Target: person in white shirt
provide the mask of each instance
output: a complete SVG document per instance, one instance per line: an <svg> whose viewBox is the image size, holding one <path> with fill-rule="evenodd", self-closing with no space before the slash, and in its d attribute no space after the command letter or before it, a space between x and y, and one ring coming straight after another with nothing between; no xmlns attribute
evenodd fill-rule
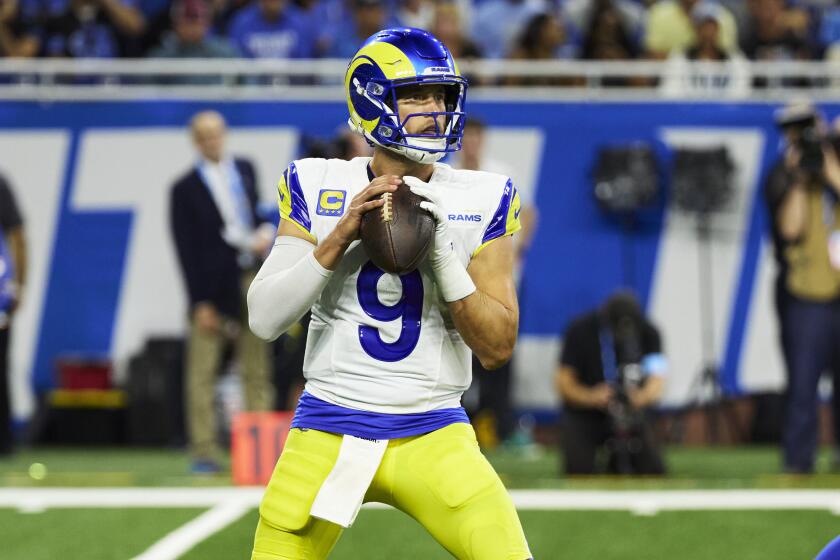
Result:
<svg viewBox="0 0 840 560"><path fill-rule="evenodd" d="M170 213L171 227L189 298L190 330L186 363L186 407L190 448L193 460L192 471L198 473L212 473L220 470L221 451L216 441L216 425L213 404L216 377L222 364L222 358L226 345L234 343L244 383L245 403L247 410L269 410L273 405L268 346L247 329L245 294L277 231L273 225L259 218L256 213L257 197L256 178L253 165L246 160L232 157L225 151L226 125L222 116L213 110L194 115L190 128L193 141L199 154L199 161L172 187Z"/></svg>

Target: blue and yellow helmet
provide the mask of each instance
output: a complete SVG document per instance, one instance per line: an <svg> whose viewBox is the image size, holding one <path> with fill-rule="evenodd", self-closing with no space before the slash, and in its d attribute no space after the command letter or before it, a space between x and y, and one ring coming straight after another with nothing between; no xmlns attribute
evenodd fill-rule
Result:
<svg viewBox="0 0 840 560"><path fill-rule="evenodd" d="M460 150L465 118L464 110L467 82L460 74L452 55L442 42L426 31L414 28L394 28L381 31L368 38L350 62L345 77L345 89L350 117L349 124L352 129L364 135L370 143L395 151L414 161L426 163L436 161L447 153ZM445 89L445 112L412 113L401 120L397 111L396 88L416 84L443 84ZM418 116L430 116L435 118L436 131L432 134L408 134L404 126L409 119ZM436 116L446 115L444 131L439 129Z"/></svg>

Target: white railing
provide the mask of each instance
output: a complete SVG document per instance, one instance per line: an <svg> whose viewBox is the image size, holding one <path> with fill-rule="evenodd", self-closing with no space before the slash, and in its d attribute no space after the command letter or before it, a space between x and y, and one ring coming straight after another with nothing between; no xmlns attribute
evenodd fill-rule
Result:
<svg viewBox="0 0 840 560"><path fill-rule="evenodd" d="M535 100L572 99L656 99L667 97L686 99L728 98L750 100L779 100L805 96L817 100L840 99L840 62L809 61L803 62L676 63L672 61L565 61L482 60L462 63L461 70L472 79L471 97L509 98ZM0 59L0 99L31 99L36 100L166 98L257 99L293 98L297 99L332 100L344 98L341 83L347 61L325 59L317 60L183 59L179 60L137 59L38 60ZM710 77L724 78L725 86L698 86Z"/></svg>

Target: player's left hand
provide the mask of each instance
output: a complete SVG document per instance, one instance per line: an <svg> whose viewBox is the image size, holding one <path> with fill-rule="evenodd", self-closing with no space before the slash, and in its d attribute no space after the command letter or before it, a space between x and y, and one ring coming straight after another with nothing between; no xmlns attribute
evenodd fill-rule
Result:
<svg viewBox="0 0 840 560"><path fill-rule="evenodd" d="M454 247L449 234L447 217L438 193L427 183L413 176L404 176L403 180L413 193L426 199L426 201L420 203L420 207L430 213L436 221L435 238L433 248L428 257L433 269L440 268L454 252Z"/></svg>

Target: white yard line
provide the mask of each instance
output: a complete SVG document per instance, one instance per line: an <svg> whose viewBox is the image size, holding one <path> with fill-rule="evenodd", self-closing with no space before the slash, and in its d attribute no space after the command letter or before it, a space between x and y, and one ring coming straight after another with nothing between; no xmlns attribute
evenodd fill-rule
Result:
<svg viewBox="0 0 840 560"><path fill-rule="evenodd" d="M201 542L240 518L254 506L250 500L236 500L221 503L189 522L170 533L132 560L175 560Z"/></svg>
<svg viewBox="0 0 840 560"><path fill-rule="evenodd" d="M520 490L511 492L516 508L526 510L628 510L639 515L648 515L663 511L716 510L828 510L840 516L840 491L836 490L699 490L677 491L564 491L542 490Z"/></svg>
<svg viewBox="0 0 840 560"><path fill-rule="evenodd" d="M38 512L50 508L172 508L211 507L228 501L246 502L253 507L258 505L263 493L263 488L258 487L230 488L28 488L0 489L0 507L11 507L27 512Z"/></svg>
<svg viewBox="0 0 840 560"><path fill-rule="evenodd" d="M211 509L165 536L133 560L174 560L196 545L240 518L251 509L258 506L263 494L262 487L233 487L229 488L32 488L0 489L0 508L15 508L23 512L35 513L52 508L173 508L206 507ZM629 511L638 515L654 515L659 511L696 510L826 510L840 516L840 490L698 490L676 491L586 491L564 490L515 490L510 493L518 510L610 510ZM378 509L389 507L381 504L367 504L365 508Z"/></svg>
<svg viewBox="0 0 840 560"><path fill-rule="evenodd" d="M510 493L517 508L525 510L621 510L639 512L674 510L711 510L824 509L840 515L840 490L715 490L643 491L514 490ZM229 487L219 488L0 488L0 508L14 508L24 511L40 511L50 508L132 508L211 507L225 503L235 502L257 507L264 491L262 487ZM385 507L377 503L365 507Z"/></svg>

